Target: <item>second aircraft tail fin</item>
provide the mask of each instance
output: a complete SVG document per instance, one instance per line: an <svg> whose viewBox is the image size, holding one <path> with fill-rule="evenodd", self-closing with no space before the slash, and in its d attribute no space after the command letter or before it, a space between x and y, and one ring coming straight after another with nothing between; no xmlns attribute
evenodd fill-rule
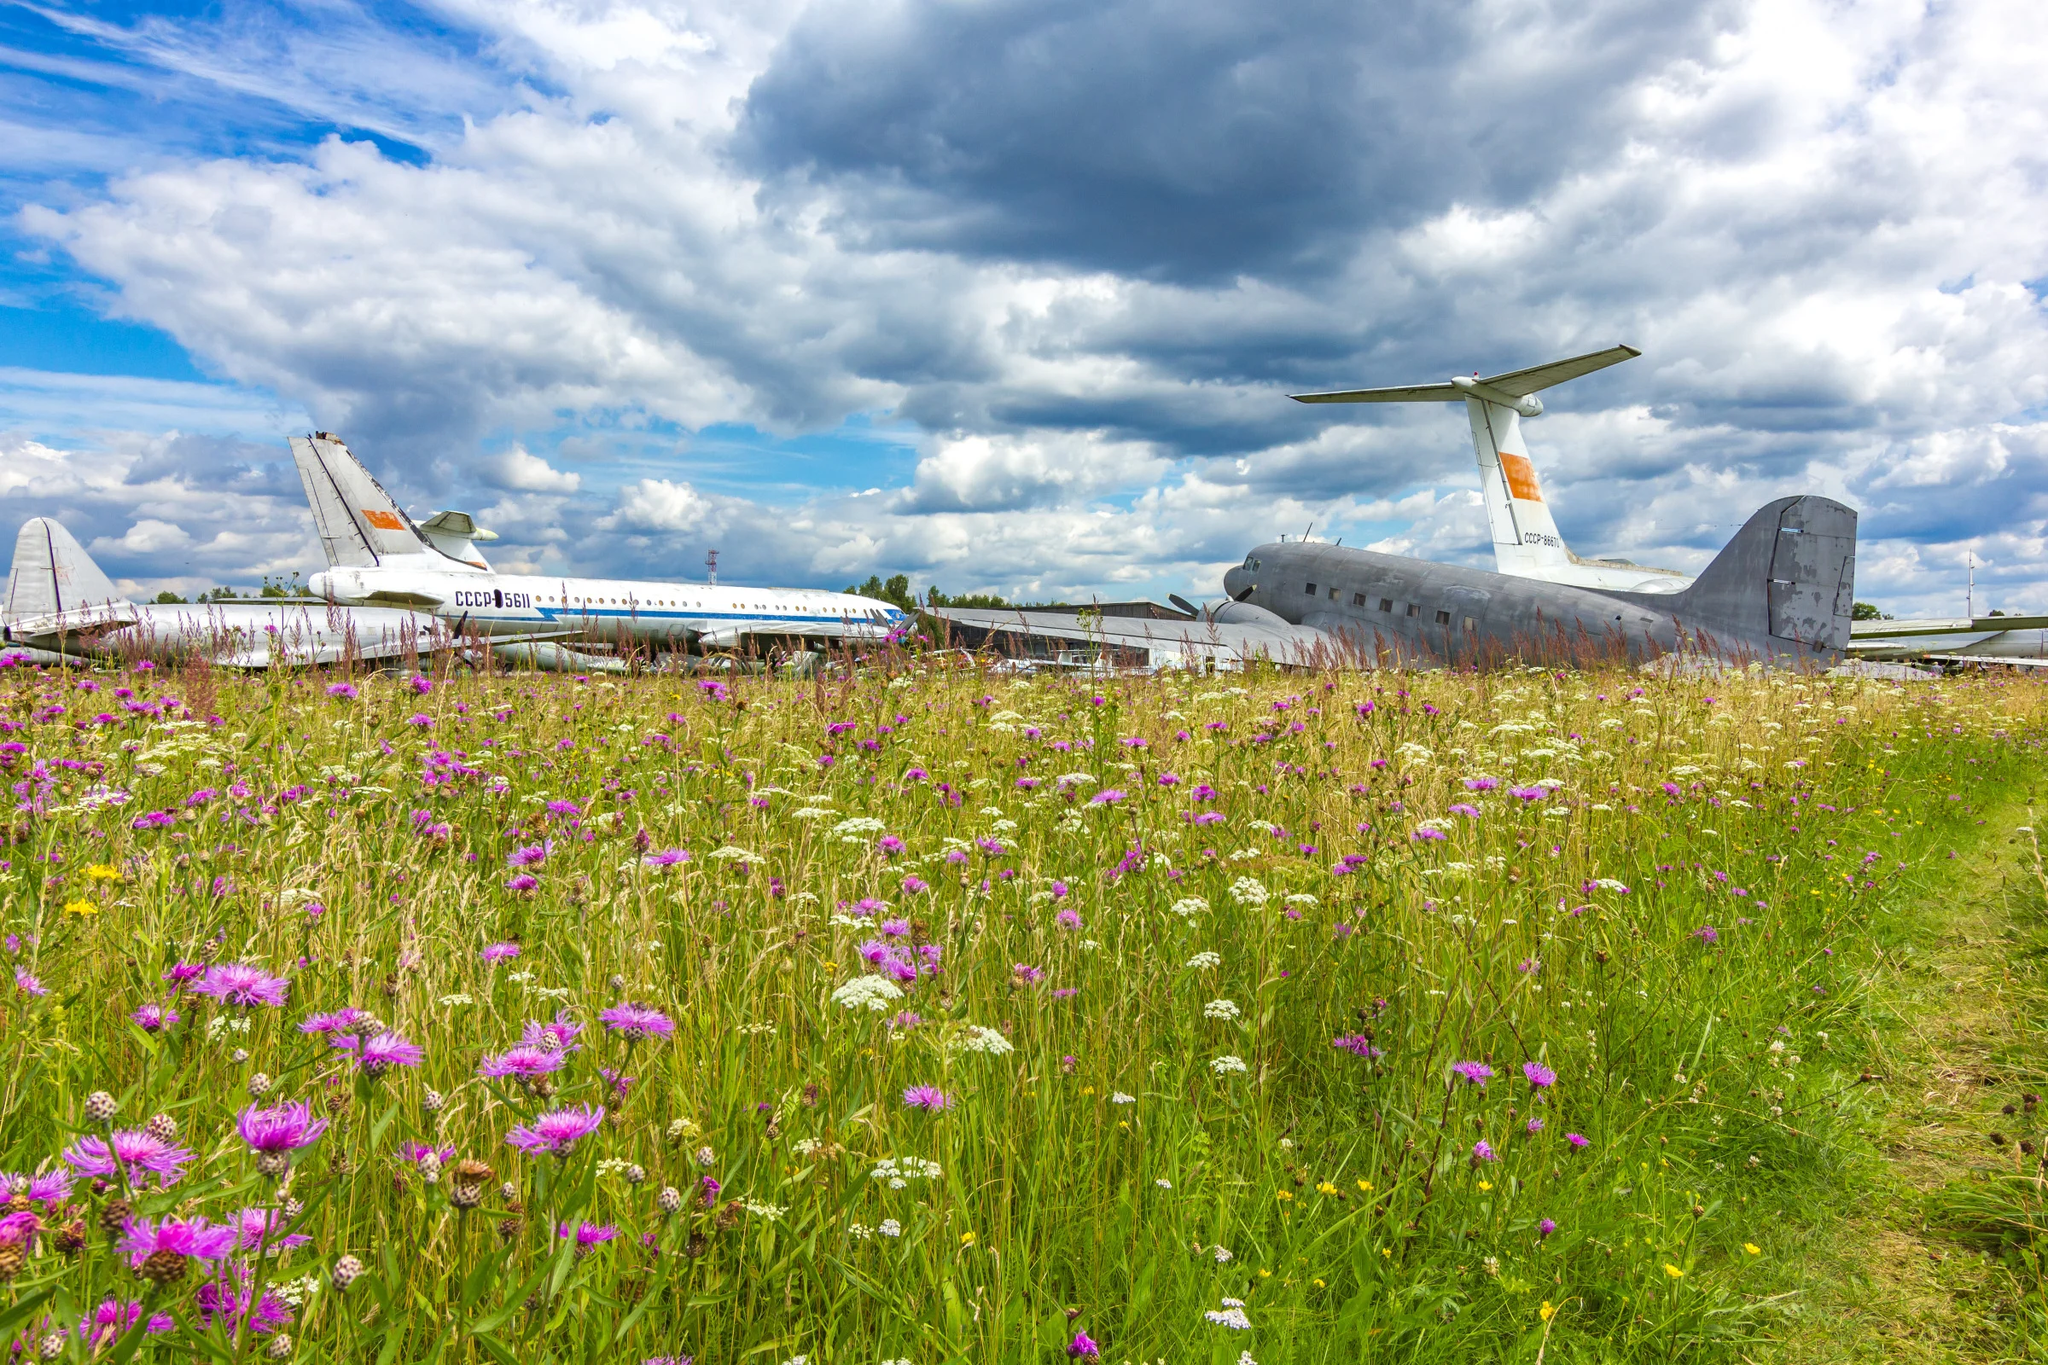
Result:
<svg viewBox="0 0 2048 1365"><path fill-rule="evenodd" d="M308 437L293 437L289 442L312 508L316 528L329 566L372 567L389 555L416 555L432 551L430 543L404 512L339 438L321 431Z"/></svg>
<svg viewBox="0 0 2048 1365"><path fill-rule="evenodd" d="M1735 637L1769 638L1822 655L1847 648L1853 608L1857 513L1842 503L1815 494L1777 499L1755 512L1690 586L1672 597L1648 601L1674 601L1673 611Z"/></svg>
<svg viewBox="0 0 2048 1365"><path fill-rule="evenodd" d="M11 622L83 612L92 609L126 605L126 599L63 524L43 516L25 521L18 534L4 600L0 602L0 619Z"/></svg>

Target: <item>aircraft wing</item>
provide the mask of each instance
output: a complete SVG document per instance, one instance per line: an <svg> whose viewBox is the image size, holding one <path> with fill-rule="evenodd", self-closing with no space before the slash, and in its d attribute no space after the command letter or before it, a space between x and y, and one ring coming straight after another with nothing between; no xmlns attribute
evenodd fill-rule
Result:
<svg viewBox="0 0 2048 1365"><path fill-rule="evenodd" d="M1626 345L1619 345L1608 349L1485 378L1482 382L1485 386L1519 397L1524 396L1640 355L1641 351Z"/></svg>
<svg viewBox="0 0 2048 1365"><path fill-rule="evenodd" d="M888 636L889 628L886 624L863 617L821 618L796 621L784 618L767 618L720 621L708 628L694 633L700 648L724 649L733 647L750 636L787 637L817 637L882 640Z"/></svg>
<svg viewBox="0 0 2048 1365"><path fill-rule="evenodd" d="M1345 642L1333 634L1305 626L1082 615L1078 613L946 608L935 612L960 642L975 648L985 647L1057 667L1090 668L1102 665L1133 668L1194 667L1238 668L1251 659L1265 658L1280 664L1308 665L1333 659L1346 652Z"/></svg>
<svg viewBox="0 0 2048 1365"><path fill-rule="evenodd" d="M1466 396L1464 391L1447 382L1291 395L1295 401L1309 403L1408 402L1435 401L1449 402L1462 401Z"/></svg>
<svg viewBox="0 0 2048 1365"><path fill-rule="evenodd" d="M1851 626L1852 645L1868 640L1891 640L1910 637L1974 634L1990 635L2008 631L2048 629L2048 616L2007 616L1999 617L1933 618L1928 619L1855 621Z"/></svg>
<svg viewBox="0 0 2048 1365"><path fill-rule="evenodd" d="M134 624L139 615L132 603L118 602L95 607L82 607L13 620L6 625L6 637L9 641L53 647L66 638L74 640L87 639Z"/></svg>

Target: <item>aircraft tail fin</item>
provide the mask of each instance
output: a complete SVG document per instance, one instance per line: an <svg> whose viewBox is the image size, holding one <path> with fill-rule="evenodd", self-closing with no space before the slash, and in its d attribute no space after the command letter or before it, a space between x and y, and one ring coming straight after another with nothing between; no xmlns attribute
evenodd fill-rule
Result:
<svg viewBox="0 0 2048 1365"><path fill-rule="evenodd" d="M372 567L387 555L415 555L431 551L431 543L340 439L322 431L309 437L291 437L290 446L309 498L317 530L329 566Z"/></svg>
<svg viewBox="0 0 2048 1365"><path fill-rule="evenodd" d="M1304 403L1465 401L1497 565L1501 573L1536 578L1554 577L1574 562L1545 501L1521 431L1521 418L1540 416L1544 406L1533 393L1641 355L1634 347L1619 346L1484 378L1459 376L1445 382L1298 395L1293 397Z"/></svg>
<svg viewBox="0 0 2048 1365"><path fill-rule="evenodd" d="M1466 404L1488 520L1499 572L1536 578L1573 562L1546 502L1521 430L1521 414L1514 408L1477 397L1467 397Z"/></svg>
<svg viewBox="0 0 2048 1365"><path fill-rule="evenodd" d="M1741 637L1770 639L1817 652L1839 652L1848 645L1853 607L1857 513L1842 503L1815 494L1777 499L1755 512L1691 586L1675 597L1683 614Z"/></svg>
<svg viewBox="0 0 2048 1365"><path fill-rule="evenodd" d="M18 533L4 600L0 602L0 619L15 622L123 604L127 601L70 532L56 520L40 516L26 521Z"/></svg>

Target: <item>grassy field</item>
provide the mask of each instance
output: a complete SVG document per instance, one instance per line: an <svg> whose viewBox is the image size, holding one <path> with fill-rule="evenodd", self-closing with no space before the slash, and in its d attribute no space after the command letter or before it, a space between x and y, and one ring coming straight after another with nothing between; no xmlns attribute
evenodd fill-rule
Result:
<svg viewBox="0 0 2048 1365"><path fill-rule="evenodd" d="M311 677L0 672L0 768L12 790L0 898L14 989L5 996L0 1161L15 1194L0 1229L0 1334L44 1359L781 1362L1650 1360L1759 1358L1809 1297L1810 1249L1871 1183L1868 1134L1888 1122L1897 969L1990 817L2042 771L2043 693L1997 680L1910 687L1773 675L1669 682L1613 673L1015 680L911 668L832 680ZM2001 1199L2039 1189L2034 1102L2018 1097L1997 1149ZM2024 1340L2038 1253L2025 1230L1998 1245L2014 1284L2007 1327Z"/></svg>

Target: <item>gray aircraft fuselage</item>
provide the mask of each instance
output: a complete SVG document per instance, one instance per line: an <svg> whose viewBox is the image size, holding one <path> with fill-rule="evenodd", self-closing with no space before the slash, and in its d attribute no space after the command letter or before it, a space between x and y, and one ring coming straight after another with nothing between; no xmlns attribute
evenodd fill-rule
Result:
<svg viewBox="0 0 2048 1365"><path fill-rule="evenodd" d="M1725 657L1785 660L1833 655L1829 648L1808 649L1783 639L1731 629L1724 623L1687 618L1674 596L1596 591L1439 563L1312 542L1276 542L1259 546L1223 577L1227 595L1273 612L1285 621L1335 633L1367 657L1412 663L1487 664L1514 658L1638 663L1690 646Z"/></svg>

